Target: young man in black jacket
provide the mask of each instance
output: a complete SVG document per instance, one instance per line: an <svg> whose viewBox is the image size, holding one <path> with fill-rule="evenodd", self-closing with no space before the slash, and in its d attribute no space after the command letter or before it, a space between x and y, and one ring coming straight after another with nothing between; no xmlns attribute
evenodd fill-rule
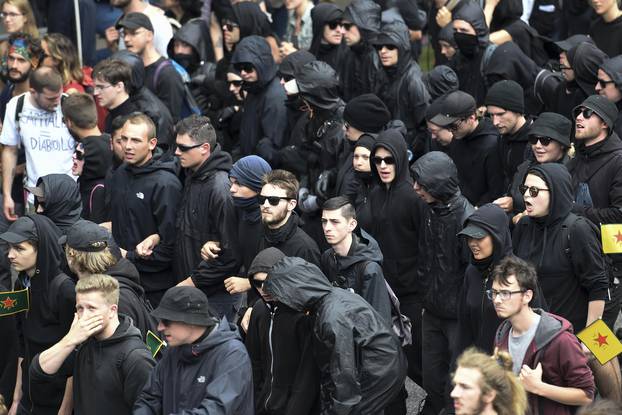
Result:
<svg viewBox="0 0 622 415"><path fill-rule="evenodd" d="M133 326L131 318L118 314L119 286L118 281L108 275L96 274L80 280L76 285L76 312L69 332L56 344L34 357L30 370L32 381L38 381L73 376L73 409L76 414L131 414L134 403L147 381L155 363L137 328Z"/></svg>

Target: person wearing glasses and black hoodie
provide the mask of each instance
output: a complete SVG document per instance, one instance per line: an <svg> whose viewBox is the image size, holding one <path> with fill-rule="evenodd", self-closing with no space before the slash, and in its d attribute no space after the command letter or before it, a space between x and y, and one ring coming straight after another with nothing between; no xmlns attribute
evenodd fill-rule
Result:
<svg viewBox="0 0 622 415"><path fill-rule="evenodd" d="M348 52L348 48L343 38L343 26L342 21L343 15L343 11L333 4L329 3L320 3L313 8L311 12L311 16L313 24L313 39L309 51L315 55L316 59L328 63L337 73L341 73L346 56ZM348 71L353 68L347 68Z"/></svg>
<svg viewBox="0 0 622 415"><path fill-rule="evenodd" d="M622 136L622 115L620 112L622 109L622 56L617 56L606 60L602 63L598 71L598 78L595 90L598 94L605 97L610 101L614 103L618 109L618 115L614 125L614 129L618 136Z"/></svg>

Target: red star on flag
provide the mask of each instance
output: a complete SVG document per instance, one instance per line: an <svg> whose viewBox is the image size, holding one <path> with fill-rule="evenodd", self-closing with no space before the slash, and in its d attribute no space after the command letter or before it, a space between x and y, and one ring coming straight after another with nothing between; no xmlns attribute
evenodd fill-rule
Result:
<svg viewBox="0 0 622 415"><path fill-rule="evenodd" d="M598 346L601 347L604 345L608 345L607 338L609 336L605 336L599 333L597 334L597 338L594 338L594 342L598 343Z"/></svg>
<svg viewBox="0 0 622 415"><path fill-rule="evenodd" d="M2 304L3 308L8 309L10 309L14 307L17 300L8 297L4 300L0 301L0 304Z"/></svg>
<svg viewBox="0 0 622 415"><path fill-rule="evenodd" d="M618 232L614 237L616 241L616 243L622 243L622 232L618 230Z"/></svg>

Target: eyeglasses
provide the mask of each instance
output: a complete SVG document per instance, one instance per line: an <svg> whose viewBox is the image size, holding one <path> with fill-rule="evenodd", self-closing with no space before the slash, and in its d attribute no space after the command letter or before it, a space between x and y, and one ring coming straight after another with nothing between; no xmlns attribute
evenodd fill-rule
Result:
<svg viewBox="0 0 622 415"><path fill-rule="evenodd" d="M96 85L98 84L94 85L93 90L94 92L103 91L103 90L113 86L112 84L104 85Z"/></svg>
<svg viewBox="0 0 622 415"><path fill-rule="evenodd" d="M598 83L603 86L606 87L607 84L614 83L614 81L612 80L607 81L602 79L597 79L597 83Z"/></svg>
<svg viewBox="0 0 622 415"><path fill-rule="evenodd" d="M354 26L356 25L353 23L344 23L342 22L341 24L343 28L347 31L348 31Z"/></svg>
<svg viewBox="0 0 622 415"><path fill-rule="evenodd" d="M276 206L279 204L281 200L286 200L288 201L293 199L288 197L272 196L267 196L259 195L258 197L259 205L262 206L264 205L266 200L268 201L271 206Z"/></svg>
<svg viewBox="0 0 622 415"><path fill-rule="evenodd" d="M580 114L582 115L584 119L588 119L594 114L594 110L593 110L589 108L582 107L575 110L574 116L576 119L579 115Z"/></svg>
<svg viewBox="0 0 622 415"><path fill-rule="evenodd" d="M548 137L538 136L530 136L529 139L529 143L532 145L536 145L539 141L541 145L546 147L547 146L551 143L552 139Z"/></svg>
<svg viewBox="0 0 622 415"><path fill-rule="evenodd" d="M250 281L252 286L257 289L261 289L262 288L264 283L265 283L265 280L263 280L251 279Z"/></svg>
<svg viewBox="0 0 622 415"><path fill-rule="evenodd" d="M529 195L534 198L537 197L540 191L550 191L549 189L539 188L535 186L533 186L519 185L519 190L522 195L526 194L524 193L528 191L529 191Z"/></svg>
<svg viewBox="0 0 622 415"><path fill-rule="evenodd" d="M203 143L196 144L194 145L189 145L191 146L176 143L176 147L181 151L179 152L186 152L199 147L203 145Z"/></svg>
<svg viewBox="0 0 622 415"><path fill-rule="evenodd" d="M510 290L500 290L488 289L490 290L486 290L486 294L489 300L493 300L494 301L498 296L502 301L506 301L510 299L512 294L524 293L527 290L508 291Z"/></svg>
<svg viewBox="0 0 622 415"><path fill-rule="evenodd" d="M383 162L387 165L394 165L396 161L394 157L390 156L386 157L382 157L374 156L372 159L373 163L377 165L381 165Z"/></svg>
<svg viewBox="0 0 622 415"><path fill-rule="evenodd" d="M74 153L76 160L80 161L84 160L85 154L84 156L84 151L78 151L77 148L74 152Z"/></svg>
<svg viewBox="0 0 622 415"><path fill-rule="evenodd" d="M13 18L24 15L20 13L8 12L0 12L0 18L4 19L5 18Z"/></svg>
<svg viewBox="0 0 622 415"><path fill-rule="evenodd" d="M243 81L241 80L234 80L230 81L227 81L228 84L236 87L240 87L242 85Z"/></svg>
<svg viewBox="0 0 622 415"><path fill-rule="evenodd" d="M240 72L251 73L256 70L255 69L254 66L250 63L238 63L234 64L234 66L235 69Z"/></svg>
<svg viewBox="0 0 622 415"><path fill-rule="evenodd" d="M373 46L377 51L381 51L384 47L385 48L390 51L393 51L397 49L397 46L395 45L387 44L379 45L381 44L377 44Z"/></svg>
<svg viewBox="0 0 622 415"><path fill-rule="evenodd" d="M340 21L332 21L328 23L327 24L330 29L330 30L334 30L338 27L340 26L342 27L344 26L342 22Z"/></svg>

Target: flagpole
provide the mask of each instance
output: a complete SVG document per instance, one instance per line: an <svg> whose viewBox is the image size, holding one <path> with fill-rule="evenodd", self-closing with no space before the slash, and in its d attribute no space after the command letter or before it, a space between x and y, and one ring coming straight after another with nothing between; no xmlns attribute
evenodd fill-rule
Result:
<svg viewBox="0 0 622 415"><path fill-rule="evenodd" d="M79 0L74 0L74 11L75 19L76 35L78 54L81 68L83 66L82 49L81 26L80 14L79 5Z"/></svg>

